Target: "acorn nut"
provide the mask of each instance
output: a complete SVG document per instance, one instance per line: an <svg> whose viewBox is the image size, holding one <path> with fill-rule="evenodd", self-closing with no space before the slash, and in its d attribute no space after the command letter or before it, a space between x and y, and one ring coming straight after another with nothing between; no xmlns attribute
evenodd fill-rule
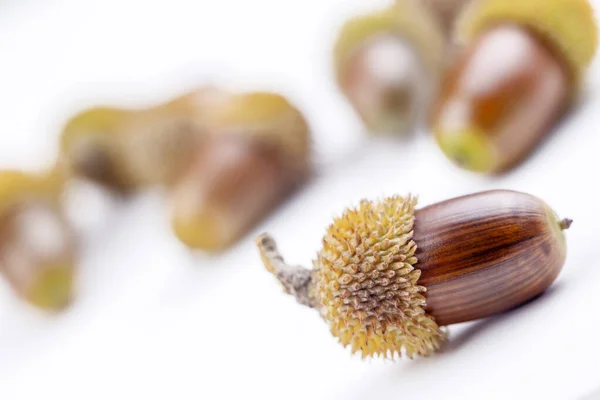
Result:
<svg viewBox="0 0 600 400"><path fill-rule="evenodd" d="M172 190L172 226L177 237L190 248L219 251L231 245L310 176L310 139L309 126L300 112L288 100L277 94L265 92L231 94L229 99L213 109L207 123L208 131L206 142L200 149L192 166Z"/></svg>
<svg viewBox="0 0 600 400"><path fill-rule="evenodd" d="M444 37L439 22L429 8L418 1L410 0L401 0L388 7L369 14L355 17L346 22L341 29L334 48L334 63L337 82L343 93L362 120L370 132L382 134L407 134L414 126L419 116L428 105L443 65Z"/></svg>
<svg viewBox="0 0 600 400"><path fill-rule="evenodd" d="M543 293L558 276L566 259L566 245L563 231L570 226L571 220L561 220L545 202L528 194L504 190L496 190L461 196L417 210L417 198L393 196L377 202L363 200L357 208L348 209L329 226L312 270L285 264L272 238L265 233L256 240L265 267L278 278L287 293L293 295L300 303L317 309L341 344L366 357L427 356L442 346L446 339L446 325L479 319L514 308Z"/></svg>
<svg viewBox="0 0 600 400"><path fill-rule="evenodd" d="M525 159L544 138L560 116L564 114L578 88L585 70L595 55L597 44L597 29L591 6L586 0L480 0L472 3L464 12L457 25L459 39L465 48L445 77L433 112L431 124L439 146L450 160L468 170L485 173L505 172Z"/></svg>
<svg viewBox="0 0 600 400"><path fill-rule="evenodd" d="M72 174L85 177L122 193L127 193L144 187L157 185L168 186L175 182L190 165L197 150L203 140L205 130L203 123L205 112L228 96L225 92L212 87L205 87L184 94L165 103L144 109L124 109L112 107L98 107L87 109L74 116L65 126L62 136L62 159Z"/></svg>
<svg viewBox="0 0 600 400"><path fill-rule="evenodd" d="M34 306L49 311L60 311L71 303L73 295L73 283L75 272L76 247L73 232L61 210L59 199L62 185L57 174L34 174L8 170L0 172L0 271L17 295Z"/></svg>

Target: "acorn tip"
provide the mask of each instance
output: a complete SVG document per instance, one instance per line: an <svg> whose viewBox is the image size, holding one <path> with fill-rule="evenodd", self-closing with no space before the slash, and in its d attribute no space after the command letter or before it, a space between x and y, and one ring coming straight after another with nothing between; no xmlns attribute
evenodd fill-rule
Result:
<svg viewBox="0 0 600 400"><path fill-rule="evenodd" d="M569 229L573 222L573 220L572 219L564 218L559 223L561 230L565 230Z"/></svg>

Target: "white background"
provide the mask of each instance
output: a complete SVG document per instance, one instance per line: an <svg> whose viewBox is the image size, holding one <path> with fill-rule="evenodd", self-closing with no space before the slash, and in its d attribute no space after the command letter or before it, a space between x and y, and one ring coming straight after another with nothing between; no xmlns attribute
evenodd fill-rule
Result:
<svg viewBox="0 0 600 400"><path fill-rule="evenodd" d="M580 106L559 125L549 141L520 168L501 178L484 178L456 169L447 162L423 130L413 141L370 141L332 82L329 50L335 33L344 17L377 4L371 1L323 0L286 1L278 0L101 0L0 0L0 166L32 169L49 165L54 158L61 125L70 114L90 104L109 103L139 106L161 100L211 80L240 89L276 89L289 97L306 113L314 129L318 178L224 255L210 257L188 252L170 233L165 197L159 192L146 193L126 203L99 203L97 195L75 201L82 230L81 270L78 300L67 313L55 317L43 315L14 299L5 283L0 284L0 399L194 399L247 398L255 395L265 399L446 399L516 398L578 399L600 387L600 205L598 187L600 137L598 133L600 66L592 65ZM562 274L546 295L516 312L482 321L451 327L451 341L443 354L413 361L362 361L337 344L316 312L296 305L262 267L252 240L260 231L272 232L289 262L310 265L330 218L362 198L412 192L419 195L422 206L454 196L491 188L519 189L543 198L562 215L576 221L568 232L569 256Z"/></svg>

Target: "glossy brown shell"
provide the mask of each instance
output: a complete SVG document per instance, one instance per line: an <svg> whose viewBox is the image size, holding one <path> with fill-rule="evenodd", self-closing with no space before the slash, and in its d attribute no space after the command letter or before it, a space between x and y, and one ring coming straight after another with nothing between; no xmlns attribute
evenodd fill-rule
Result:
<svg viewBox="0 0 600 400"><path fill-rule="evenodd" d="M419 284L427 288L426 298L427 302L426 311L435 318L438 324L445 325L481 318L513 308L541 294L553 283L563 266L566 254L563 234L553 211L542 201L528 194L510 191L488 191L452 199L415 211L414 239L417 244L417 266L422 272Z"/></svg>

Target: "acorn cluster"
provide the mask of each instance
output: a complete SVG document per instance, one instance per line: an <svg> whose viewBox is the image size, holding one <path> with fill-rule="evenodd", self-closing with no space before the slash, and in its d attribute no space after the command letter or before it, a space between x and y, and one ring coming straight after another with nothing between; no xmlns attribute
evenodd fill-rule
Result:
<svg viewBox="0 0 600 400"><path fill-rule="evenodd" d="M352 18L342 26L335 46L334 61L338 84L352 106L371 133L404 136L414 132L417 125L425 119L443 153L456 165L475 172L495 174L507 171L526 159L548 134L554 124L570 106L588 67L596 53L598 32L592 9L587 0L461 0L398 0L384 9ZM495 56L500 48L503 57Z"/></svg>
<svg viewBox="0 0 600 400"><path fill-rule="evenodd" d="M203 86L147 107L129 108L103 104L79 111L66 122L60 137L60 151L51 170L39 172L0 171L0 272L20 298L39 308L57 311L69 306L74 296L80 242L64 210L65 186L73 180L88 180L123 198L147 189L159 187L170 197L172 232L188 248L218 253L233 245L313 176L311 128L301 110L283 95L271 92L234 92L221 87ZM370 134L406 136L422 123L426 123L441 151L458 167L485 174L497 174L514 168L531 154L572 106L597 49L598 29L588 0L395 0L387 7L344 21L332 50L332 63L338 88ZM442 348L447 338L446 326L506 312L542 294L556 280L565 263L567 252L565 232L573 221L561 218L545 201L523 192L493 190L457 197L421 208L413 195L361 201L356 207L348 208L326 228L312 268L286 264L270 234L261 234L256 242L264 266L299 303L317 311L335 338L353 353L365 357L427 356Z"/></svg>
<svg viewBox="0 0 600 400"><path fill-rule="evenodd" d="M99 106L83 110L66 122L61 137L61 151L53 169L37 173L0 171L0 270L18 295L32 304L46 310L63 310L73 299L79 241L65 213L64 201L66 184L73 180L88 180L124 198L147 188L162 187L171 199L173 233L189 248L213 252L221 251L230 246L309 178L311 145L309 125L300 111L281 95L269 92L235 93L212 87L203 87L145 109L128 109L111 106Z"/></svg>
<svg viewBox="0 0 600 400"><path fill-rule="evenodd" d="M588 0L397 0L386 8L351 18L341 28L334 49L334 70L341 90L370 133L407 136L424 116L441 150L455 164L468 170L489 174L505 173L525 159L548 134L554 124L569 108L596 53L598 29ZM391 197L376 201L363 200L356 208L348 209L327 228L313 269L286 265L273 239L265 233L256 240L264 265L301 304L317 309L340 343L363 357L386 357L427 355L440 348L445 340L444 326L474 320L510 310L540 295L555 281L566 260L565 232L573 221L560 218L544 201L528 194L510 191L487 191L451 199L417 210L414 197Z"/></svg>

